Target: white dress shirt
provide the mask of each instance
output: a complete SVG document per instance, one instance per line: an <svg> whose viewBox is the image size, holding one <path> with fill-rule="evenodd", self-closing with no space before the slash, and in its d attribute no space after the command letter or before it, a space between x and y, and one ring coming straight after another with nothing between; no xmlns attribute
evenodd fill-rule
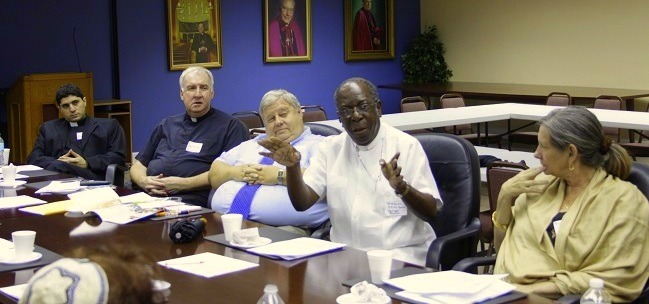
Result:
<svg viewBox="0 0 649 304"><path fill-rule="evenodd" d="M402 167L401 175L410 186L424 193L429 193L439 200L440 196L426 156L420 144L415 138L382 122L377 136L368 146L357 146L345 132L337 136L329 136L322 141L319 150L311 160L311 165L304 173L304 182L318 194L321 199L326 197L332 226L331 241L344 243L361 250L388 249L393 251L394 258L419 265L424 265L427 250L435 235L431 226L405 207L405 203L398 197L381 172L379 162L382 157L387 163L397 152L401 153L397 164ZM387 215L389 210L398 214Z"/></svg>
<svg viewBox="0 0 649 304"><path fill-rule="evenodd" d="M290 200L286 186L280 185L262 185L256 192L251 204L249 220L255 221L274 226L301 226L316 227L325 221L328 217L326 202L319 202L304 212L299 212L295 210ZM258 152L269 152L257 142L267 137L264 133L252 139L247 141L222 154L217 160L233 166L260 162L263 157ZM228 212L234 198L240 189L246 183L231 180L224 183L215 190L213 189L210 194L211 209L224 214ZM317 151L319 142L325 137L313 134L307 126L304 132L290 143L302 154L301 165L302 169L309 167L311 157ZM285 167L275 162L272 166Z"/></svg>

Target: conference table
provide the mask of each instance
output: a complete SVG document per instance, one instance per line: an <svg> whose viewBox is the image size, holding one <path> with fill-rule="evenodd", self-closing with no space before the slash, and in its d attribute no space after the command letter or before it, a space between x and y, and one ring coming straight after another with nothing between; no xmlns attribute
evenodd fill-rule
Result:
<svg viewBox="0 0 649 304"><path fill-rule="evenodd" d="M181 244L174 244L168 236L171 225L177 220L144 221L123 225L104 222L97 218L84 218L66 217L63 213L48 216L24 215L9 216L0 218L0 238L11 239L11 232L18 230L33 230L37 232L36 245L63 256L80 246L98 246L113 240L129 240L143 248L158 261L207 252L255 263L258 267L211 278L206 278L189 274L161 266L162 279L171 283L171 293L168 303L255 303L262 294L265 284L276 284L279 288L279 294L286 303L334 303L337 297L349 292L349 288L342 285L343 282L356 279L369 279L369 269L365 252L347 246L342 250L291 261L275 260L259 256L213 242L200 237L192 242ZM26 269L0 273L0 288L26 282L37 269ZM220 213L201 214L207 220L205 236L215 236L223 233ZM516 300L510 303L552 303L549 299L529 294L527 298ZM244 228L278 229L249 221L244 221ZM394 261L392 267L396 271L402 270L409 266L402 262ZM0 303L16 303L13 299L0 292ZM402 303L395 299L392 303Z"/></svg>
<svg viewBox="0 0 649 304"><path fill-rule="evenodd" d="M520 120L540 121L544 117L552 110L560 107L554 106L512 103L481 105L410 112L387 114L381 116L381 121L403 131L450 126L461 124L476 124L515 119ZM610 127L640 130L649 130L649 112L642 112L600 109L587 108L594 113L604 127ZM343 130L342 124L337 120L329 120L316 122ZM508 123L508 133L510 128Z"/></svg>
<svg viewBox="0 0 649 304"><path fill-rule="evenodd" d="M626 110L632 111L634 108L634 102L635 98L649 97L649 89L629 89L590 87L550 85L540 85L505 83L460 82L449 82L442 84L422 84L418 85L410 84L394 84L378 85L378 88L400 90L403 97L420 95L425 96L439 97L444 94L449 93L460 93L465 99L484 100L505 101L521 103L529 103L544 104L548 95L552 92L561 92L570 94L575 104L584 101L592 102L597 97L601 95L606 95L619 96L626 104Z"/></svg>

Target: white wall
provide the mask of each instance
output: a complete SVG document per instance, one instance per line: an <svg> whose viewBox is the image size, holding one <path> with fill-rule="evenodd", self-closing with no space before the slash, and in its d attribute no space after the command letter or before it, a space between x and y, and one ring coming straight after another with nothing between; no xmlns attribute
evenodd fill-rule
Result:
<svg viewBox="0 0 649 304"><path fill-rule="evenodd" d="M545 84L642 89L649 89L649 1L643 0L519 0L493 0L489 1L471 0L421 0L422 30L436 24L441 39L447 50L445 57L454 74L452 81L497 82L504 83ZM645 110L644 106L636 105L636 109Z"/></svg>

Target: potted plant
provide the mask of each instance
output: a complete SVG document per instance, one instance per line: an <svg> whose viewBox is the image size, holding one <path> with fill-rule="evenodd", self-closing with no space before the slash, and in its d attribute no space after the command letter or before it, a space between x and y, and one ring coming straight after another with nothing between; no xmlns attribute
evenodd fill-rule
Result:
<svg viewBox="0 0 649 304"><path fill-rule="evenodd" d="M410 44L407 52L401 56L404 75L404 82L410 84L435 83L445 83L453 75L445 61L443 55L445 51L442 43L437 36L437 30L435 26L431 26L424 32L415 37Z"/></svg>

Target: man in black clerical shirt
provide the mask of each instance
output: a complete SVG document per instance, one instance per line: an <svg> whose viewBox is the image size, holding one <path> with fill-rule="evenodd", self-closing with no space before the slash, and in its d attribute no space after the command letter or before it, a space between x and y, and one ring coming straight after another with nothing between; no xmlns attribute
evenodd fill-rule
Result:
<svg viewBox="0 0 649 304"><path fill-rule="evenodd" d="M62 117L57 119L46 122L41 125L34 147L28 158L27 162L45 169L80 176L87 179L104 179L107 166L111 164L125 165L126 143L123 129L115 119L90 117L86 115L86 99L78 86L71 84L67 84L60 87L56 94L56 105Z"/></svg>

